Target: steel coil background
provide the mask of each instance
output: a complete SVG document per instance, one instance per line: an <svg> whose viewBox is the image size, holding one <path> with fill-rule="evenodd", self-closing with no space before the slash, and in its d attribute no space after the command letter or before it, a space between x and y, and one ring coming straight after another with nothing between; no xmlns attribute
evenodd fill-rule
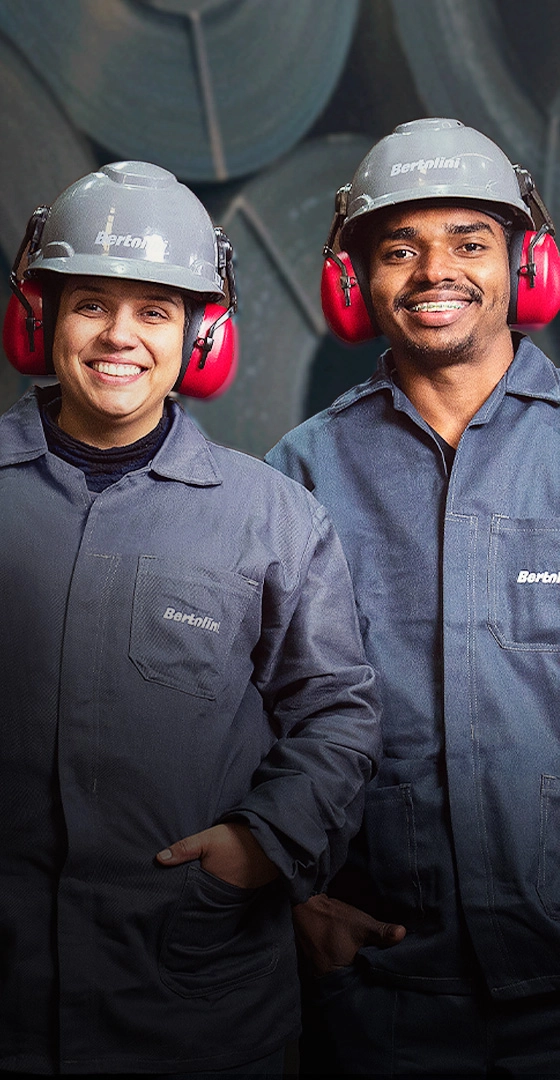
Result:
<svg viewBox="0 0 560 1080"><path fill-rule="evenodd" d="M224 180L257 171L290 149L307 132L332 94L345 60L359 8L356 0L227 0L186 0L156 4L131 0L1 0L0 28L44 79L77 128L118 158L145 158L169 169L186 181Z"/></svg>
<svg viewBox="0 0 560 1080"><path fill-rule="evenodd" d="M560 21L557 0L534 0L529 13L520 0L0 0L0 131L4 156L0 176L0 259L8 269L34 205L51 202L66 185L101 163L133 156L168 166L200 194L216 220L229 228L236 248L241 305L238 320L242 349L238 381L221 400L187 404L213 437L259 454L290 426L370 371L378 348L343 349L326 331L319 306L321 248L330 222L335 188L349 179L362 153L399 122L426 114L455 115L492 136L510 156L532 170L549 207L560 222L560 76L557 61ZM26 382L10 369L0 376L0 411L10 406ZM556 362L560 361L559 319L534 338ZM9 293L0 287L0 316Z"/></svg>

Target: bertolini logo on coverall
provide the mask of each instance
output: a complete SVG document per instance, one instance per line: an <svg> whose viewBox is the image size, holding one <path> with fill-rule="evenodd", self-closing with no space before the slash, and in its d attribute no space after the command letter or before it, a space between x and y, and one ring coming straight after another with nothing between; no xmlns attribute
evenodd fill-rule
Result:
<svg viewBox="0 0 560 1080"><path fill-rule="evenodd" d="M560 583L560 570L557 572L542 571L536 572L525 570L520 570L516 579L517 583L523 583L534 584L538 583L547 584L553 584Z"/></svg>
<svg viewBox="0 0 560 1080"><path fill-rule="evenodd" d="M163 617L165 619L187 624L198 629L202 629L211 631L215 633L219 633L220 625L220 621L217 621L208 616L204 616L196 615L192 612L187 614L170 606L165 611Z"/></svg>

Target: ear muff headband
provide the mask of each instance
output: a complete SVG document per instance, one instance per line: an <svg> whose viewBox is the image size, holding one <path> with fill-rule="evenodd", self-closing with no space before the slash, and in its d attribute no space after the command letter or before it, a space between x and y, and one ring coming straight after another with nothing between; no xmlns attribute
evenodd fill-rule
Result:
<svg viewBox="0 0 560 1080"><path fill-rule="evenodd" d="M49 213L49 207L40 206L33 213L29 219L23 239L15 258L10 274L9 283L13 294L9 301L3 327L3 346L9 360L17 370L26 375L48 375L45 359L45 346L43 328L43 293L39 282L18 280L18 273L25 251L28 258L37 251L44 225Z"/></svg>
<svg viewBox="0 0 560 1080"><path fill-rule="evenodd" d="M181 370L175 388L180 394L201 398L211 397L223 392L232 382L237 369L239 348L237 331L231 319L237 308L232 246L222 230L217 228L218 271L223 279L227 279L228 307L212 302L205 302L203 294L190 308L186 324ZM65 276L46 271L34 278L19 280L18 271L25 251L36 251L40 244L41 234L49 209L41 206L31 217L11 272L10 283L13 293L9 300L3 326L3 345L7 358L16 370L26 376L44 376L55 373L52 364L52 342L58 306L58 297Z"/></svg>
<svg viewBox="0 0 560 1080"><path fill-rule="evenodd" d="M224 392L231 384L237 371L239 347L237 329L230 318L237 310L237 299L233 266L233 251L231 243L219 226L216 231L218 258L218 270L222 279L226 279L229 304L227 308L217 303L196 304L190 295L191 307L185 333L181 371L175 387L176 391L186 396L201 398L212 397Z"/></svg>
<svg viewBox="0 0 560 1080"><path fill-rule="evenodd" d="M554 225L528 173L516 167L520 189L524 199L531 202L537 219L543 222L538 230L519 230L514 232L509 249L510 279L510 303L508 315L508 324L520 330L539 330L553 320L560 309L560 253L554 239ZM372 339L379 335L369 297L363 293L367 279L358 254L353 262L348 252L335 250L337 238L346 216L346 207L349 185L339 190L335 205L335 215L328 240L323 250L324 260L321 283L321 297L324 316L328 326L335 335L348 344L355 344Z"/></svg>
<svg viewBox="0 0 560 1080"><path fill-rule="evenodd" d="M346 219L349 193L352 185L346 184L338 190L335 197L335 212L327 240L323 248L323 256L324 260L321 281L321 302L325 319L330 330L341 340L349 344L358 344L376 336L380 333L375 325L369 296L364 295L350 256L346 251L337 250L340 231Z"/></svg>

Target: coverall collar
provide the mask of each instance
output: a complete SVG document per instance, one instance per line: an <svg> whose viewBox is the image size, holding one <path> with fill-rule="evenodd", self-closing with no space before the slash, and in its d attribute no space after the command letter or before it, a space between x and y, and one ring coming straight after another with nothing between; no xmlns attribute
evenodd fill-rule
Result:
<svg viewBox="0 0 560 1080"><path fill-rule="evenodd" d="M527 337L514 333L513 335L516 351L512 362L505 374L477 414L476 422L487 422L504 393L543 400L560 405L560 372L548 358ZM365 382L349 390L339 397L327 410L329 414L334 415L343 411L358 401L380 391L387 390L392 391L395 407L401 409L408 400L394 379L394 369L391 352L388 350L380 357L377 371Z"/></svg>
<svg viewBox="0 0 560 1080"><path fill-rule="evenodd" d="M160 476L198 486L214 486L222 483L222 478L209 443L177 402L172 402L173 423L169 434L154 458L150 468ZM39 395L53 391L33 386L16 405L0 418L0 467L32 460L46 454L48 450L38 405Z"/></svg>

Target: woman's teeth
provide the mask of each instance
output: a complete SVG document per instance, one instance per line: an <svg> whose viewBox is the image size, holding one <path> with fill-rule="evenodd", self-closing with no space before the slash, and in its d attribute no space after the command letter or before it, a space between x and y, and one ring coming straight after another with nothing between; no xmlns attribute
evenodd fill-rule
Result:
<svg viewBox="0 0 560 1080"><path fill-rule="evenodd" d="M92 369L99 372L113 376L126 376L137 375L141 373L143 369L137 365L102 362L91 362Z"/></svg>

